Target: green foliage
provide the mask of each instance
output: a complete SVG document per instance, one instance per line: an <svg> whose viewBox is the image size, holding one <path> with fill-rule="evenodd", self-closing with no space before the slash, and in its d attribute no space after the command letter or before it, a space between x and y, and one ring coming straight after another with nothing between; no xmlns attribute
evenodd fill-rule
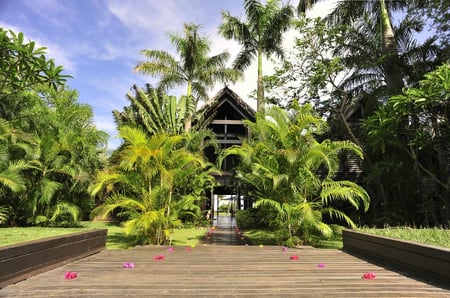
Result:
<svg viewBox="0 0 450 298"><path fill-rule="evenodd" d="M259 225L259 221L256 215L255 209L246 209L244 210L238 210L236 213L236 225L241 229L245 229L258 227Z"/></svg>
<svg viewBox="0 0 450 298"><path fill-rule="evenodd" d="M127 94L127 98L130 102L129 106L123 108L121 112L114 110L113 114L118 127L125 126L135 126L146 130L149 136L159 133L166 133L171 135L182 134L185 130L184 126L188 118L195 122L192 128L194 133L189 135L188 143L198 145L197 148L211 145L211 143L206 140L206 136L213 141L214 136L208 133L208 131L204 130L202 125L205 121L202 113L193 114L195 110L194 102L186 96L182 96L178 99L174 96L167 95L164 91L155 89L147 84L143 89L133 85L133 92ZM203 135L205 136L201 139L197 139Z"/></svg>
<svg viewBox="0 0 450 298"><path fill-rule="evenodd" d="M284 58L284 52L282 47L283 33L288 30L293 14L293 8L288 4L284 6L281 0L277 0L267 1L265 5L259 1L251 0L244 0L244 5L246 21L242 21L237 17L232 16L229 12L222 11L222 17L223 21L219 28L219 33L227 39L232 39L237 41L242 47L239 53L233 63L234 68L242 71L249 67L252 61L256 58L258 63L257 100L257 111L261 113L264 109L263 69L262 60L264 54L267 58L275 55L279 58Z"/></svg>
<svg viewBox="0 0 450 298"><path fill-rule="evenodd" d="M0 28L0 185L0 206L7 211L2 213L2 221L9 225L37 224L41 225L76 224L81 215L80 206L91 208L85 202L90 200L86 190L88 182L95 171L101 164L102 145L106 144L106 134L97 130L92 123L93 112L89 106L77 103L78 94L65 88L64 83L69 76L62 74L64 68L55 65L53 59L47 59L44 47L37 48L34 41L25 42L23 33L18 34Z"/></svg>
<svg viewBox="0 0 450 298"><path fill-rule="evenodd" d="M370 147L379 158L378 164L380 171L373 173L379 176L385 183L388 191L394 196L398 196L398 189L405 191L414 191L406 201L392 201L384 202L387 208L392 211L405 210L409 211L404 218L398 217L392 217L389 222L385 220L384 224L402 224L410 222L420 223L426 225L447 225L450 217L447 210L450 204L448 196L450 190L448 164L450 153L448 149L448 142L450 135L449 125L450 79L450 65L447 63L426 75L417 88L405 89L402 94L391 97L386 104L363 124ZM408 172L408 176L399 180L397 175Z"/></svg>
<svg viewBox="0 0 450 298"><path fill-rule="evenodd" d="M246 230L250 228L252 229L257 228L264 228L266 229L272 227L274 223L277 224L276 217L271 209L264 205L262 205L257 208L253 208L242 210L238 210L236 213L236 223L239 228Z"/></svg>
<svg viewBox="0 0 450 298"><path fill-rule="evenodd" d="M210 46L207 38L201 36L198 31L200 26L193 24L184 24L184 34L173 33L169 35L170 40L179 55L178 59L166 51L158 50L143 50L142 53L148 60L139 62L134 69L138 72L160 78L158 89L167 90L178 86L187 85L186 97L183 99L189 101L185 106L190 108L186 111L189 117L185 117L185 130L190 130L191 123L193 114L199 100L208 100L207 89L219 82L227 83L228 81L235 82L241 77L241 73L226 67L226 63L229 58L229 52L223 52L214 56L208 56L210 50Z"/></svg>
<svg viewBox="0 0 450 298"><path fill-rule="evenodd" d="M293 244L302 236L303 241L307 241L311 232L316 231L325 236L330 236L334 233L332 229L325 221L325 217L354 227L355 225L351 218L337 208L337 203L341 202L350 204L355 209L362 207L366 212L369 205L369 197L363 188L350 181L334 181L333 177L339 166L339 153L346 151L351 151L362 157L361 149L353 143L346 141L335 141L325 140L318 142L315 138L327 131L326 123L314 114L310 105L300 106L294 105L292 110L286 111L277 107L273 107L264 114L257 114L256 123L246 122L255 136L251 141L244 140L242 146L234 146L226 150L222 155L220 160L229 155L238 155L241 159L241 163L237 170L237 177L248 186L249 195L257 199L256 207L267 206L274 212L277 218L270 223L278 230L277 237L280 243Z"/></svg>
<svg viewBox="0 0 450 298"><path fill-rule="evenodd" d="M412 1L413 5L408 9L408 14L418 16L422 18L426 15L428 23L432 25L430 26L434 31L435 38L439 40L441 44L447 45L447 48L450 44L450 17L449 4L447 0L429 0L427 1ZM448 52L446 59L450 59Z"/></svg>
<svg viewBox="0 0 450 298"><path fill-rule="evenodd" d="M16 182L22 181L18 189L9 184L10 190L16 192L0 199L0 204L10 207L9 224L67 225L76 223L80 218L82 212L87 210L80 210L79 206L90 207L82 201L89 201L89 197L86 191L88 182L101 162L100 157L102 150L98 145L106 143L106 134L97 130L92 123L93 112L89 106L77 103L77 92L61 89L57 91L41 86L34 92L21 93L21 97L29 103L26 107L17 107L14 116L8 122L4 121L2 125L6 130L7 125L18 127L31 133L24 133L20 130L10 128L9 135L4 135L3 140L8 145L3 147L5 160L9 160L9 165L6 169L8 174L14 173Z"/></svg>
<svg viewBox="0 0 450 298"><path fill-rule="evenodd" d="M53 60L45 57L46 51L46 47L37 47L34 41L25 42L23 33L16 34L11 30L7 30L0 28L0 101L3 102L6 97L29 88L43 83L56 88L64 83L70 76L62 75L63 67L55 65Z"/></svg>
<svg viewBox="0 0 450 298"><path fill-rule="evenodd" d="M193 205L204 199L203 191L214 186L215 181L211 173L216 170L212 165L205 161L200 154L188 151L184 146L185 138L180 135L169 135L162 133L156 134L150 137L143 131L134 127L122 126L120 130L120 136L125 140L124 145L118 154L117 162L97 174L96 181L90 186L91 194L106 198L104 202L93 210L92 216L98 216L105 218L110 215L116 215L123 220L126 234L135 236L138 243L162 244L170 242L173 229L181 226L181 218L188 216L200 216L200 210Z"/></svg>

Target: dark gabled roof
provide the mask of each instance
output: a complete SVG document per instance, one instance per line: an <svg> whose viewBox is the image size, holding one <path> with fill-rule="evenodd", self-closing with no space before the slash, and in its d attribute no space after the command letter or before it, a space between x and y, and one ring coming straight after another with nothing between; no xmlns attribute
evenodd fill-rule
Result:
<svg viewBox="0 0 450 298"><path fill-rule="evenodd" d="M229 88L226 86L217 93L217 94L206 102L199 110L202 111L206 110L207 117L215 113L225 102L229 103L237 109L240 114L242 114L243 118L253 121L255 120L255 110L242 99L242 98Z"/></svg>

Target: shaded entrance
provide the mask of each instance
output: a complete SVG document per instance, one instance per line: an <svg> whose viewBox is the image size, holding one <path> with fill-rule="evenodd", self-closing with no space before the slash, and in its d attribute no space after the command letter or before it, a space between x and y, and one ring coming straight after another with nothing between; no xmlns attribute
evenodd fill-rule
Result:
<svg viewBox="0 0 450 298"><path fill-rule="evenodd" d="M233 229L236 225L236 221L235 216L234 216L231 214L219 214L219 216L215 217L212 222L212 226L223 229Z"/></svg>

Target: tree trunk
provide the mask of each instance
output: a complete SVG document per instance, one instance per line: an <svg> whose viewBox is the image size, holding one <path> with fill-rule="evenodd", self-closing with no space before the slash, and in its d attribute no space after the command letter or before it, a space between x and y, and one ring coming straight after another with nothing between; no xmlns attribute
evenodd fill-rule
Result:
<svg viewBox="0 0 450 298"><path fill-rule="evenodd" d="M258 49L258 66L257 87L257 112L264 113L265 108L264 95L263 77L262 62L262 54L263 54L261 49Z"/></svg>
<svg viewBox="0 0 450 298"><path fill-rule="evenodd" d="M192 116L193 112L189 110L188 111L187 117L185 120L185 132L189 132L191 128L192 124ZM187 88L187 96L188 100L190 100L192 91L192 82L190 81L188 81ZM190 105L188 102L185 107L189 109Z"/></svg>
<svg viewBox="0 0 450 298"><path fill-rule="evenodd" d="M380 0L380 13L382 32L382 44L383 54L386 55L386 59L383 65L385 69L387 85L391 95L400 94L404 85L402 78L402 74L398 67L396 62L398 59L398 50L396 42L394 33L386 5L385 0Z"/></svg>

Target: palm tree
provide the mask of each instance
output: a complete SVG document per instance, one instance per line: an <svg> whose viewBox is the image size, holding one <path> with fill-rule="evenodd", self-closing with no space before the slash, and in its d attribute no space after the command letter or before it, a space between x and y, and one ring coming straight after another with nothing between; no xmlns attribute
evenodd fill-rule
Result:
<svg viewBox="0 0 450 298"><path fill-rule="evenodd" d="M178 86L187 85L186 98L192 101L193 109L185 120L185 131L190 130L192 117L199 100L208 100L207 89L219 82L236 81L240 78L241 73L232 69L226 68L226 63L229 58L229 52L223 52L214 56L208 56L210 48L207 38L200 36L198 32L199 25L184 23L184 34L180 35L176 33L169 35L170 41L175 48L179 55L179 60L165 51L159 50L144 50L141 52L149 61L139 62L134 69L138 72L152 76L157 76L161 78L158 87L167 90Z"/></svg>
<svg viewBox="0 0 450 298"><path fill-rule="evenodd" d="M323 222L323 216L330 218L336 218L352 227L356 226L351 218L332 204L340 201L348 203L357 209L362 205L366 211L369 205L369 197L365 190L353 182L347 181L334 181L333 177L339 166L339 153L343 151L353 152L362 157L362 150L353 143L346 141L335 141L325 140L319 143L315 138L326 131L327 125L321 118L312 114L312 108L309 104L302 107L297 105L289 112L277 107L273 107L267 110L265 114L258 113L256 123L246 122L257 137L252 140L243 142L242 146L236 146L226 149L221 158L234 154L241 158L241 163L237 170L237 177L250 187L252 196L257 198L256 205L268 205L274 210L277 216L276 224L282 239L289 244L296 244L299 235L303 236L303 240L307 241L310 232L317 231L328 237L332 234L332 228Z"/></svg>
<svg viewBox="0 0 450 298"><path fill-rule="evenodd" d="M398 61L397 53L398 49L393 28L391 21L391 13L392 13L408 6L412 2L403 0L396 1L374 0L366 0L362 1L339 1L336 7L327 17L328 22L332 25L341 24L353 25L358 20L364 19L367 15L375 23L379 24L381 35L380 43L382 48L383 66L385 70L387 84L390 94L398 94L402 89L404 85L402 78L402 73L398 70L397 65L393 62ZM305 12L309 8L322 0L300 0L297 9L299 13Z"/></svg>
<svg viewBox="0 0 450 298"><path fill-rule="evenodd" d="M160 133L148 137L147 132L135 127L123 126L119 128L119 135L125 140L124 147L119 154L119 159L116 165L109 167L98 173L95 181L90 188L91 195L105 195L107 200L93 210L92 216L100 216L104 218L111 214L117 214L125 219L125 232L129 235L135 235L140 243L163 244L169 239L171 230L181 224L180 217L182 212L186 210L195 210L192 206L203 198L203 190L212 187L215 181L211 173L214 169L211 164L205 161L201 155L187 151L183 145L184 139L182 135L171 135Z"/></svg>
<svg viewBox="0 0 450 298"><path fill-rule="evenodd" d="M281 59L285 55L282 47L283 33L289 28L291 19L293 15L293 8L289 5L281 6L281 0L269 0L264 6L260 1L252 0L244 0L244 7L247 21L243 21L236 17L231 16L229 12L222 11L223 22L219 27L219 33L227 39L234 39L242 45L242 48L234 62L233 67L241 71L249 67L253 59L256 58L258 63L257 86L257 112L264 112L263 65L263 55L269 57L274 54Z"/></svg>
<svg viewBox="0 0 450 298"><path fill-rule="evenodd" d="M10 211L14 204L14 195L23 191L26 189L26 182L23 176L23 171L29 168L27 157L35 148L35 139L31 136L19 130L12 128L9 122L4 119L0 118L0 224L7 222L9 218Z"/></svg>
<svg viewBox="0 0 450 298"><path fill-rule="evenodd" d="M97 130L92 122L93 113L91 107L77 102L77 91L62 89L56 91L47 87L28 95L38 99L38 103L32 109L24 111L20 114L29 122L22 124L34 129L37 135L36 140L37 146L28 162L30 167L24 172L27 183L27 192L21 195L27 205L25 217L29 224L76 224L80 217L81 213L89 208L90 198L86 189L94 173L101 163L99 156L101 152L100 146L106 141L106 134Z"/></svg>

